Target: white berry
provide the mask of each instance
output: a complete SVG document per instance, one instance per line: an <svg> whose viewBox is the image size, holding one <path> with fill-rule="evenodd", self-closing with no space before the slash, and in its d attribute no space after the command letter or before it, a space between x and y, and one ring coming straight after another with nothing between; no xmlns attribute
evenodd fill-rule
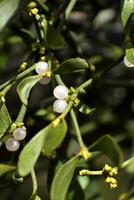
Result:
<svg viewBox="0 0 134 200"><path fill-rule="evenodd" d="M65 99L68 95L68 90L65 86L61 85L59 85L54 89L53 93L56 98L61 99Z"/></svg>
<svg viewBox="0 0 134 200"><path fill-rule="evenodd" d="M5 146L6 144L6 148L8 151L12 151L13 152L18 150L20 146L19 141L18 141L15 139L11 137L12 138L8 138L8 141L7 139Z"/></svg>
<svg viewBox="0 0 134 200"><path fill-rule="evenodd" d="M42 78L39 82L41 83L39 84L46 85L51 81L51 78L50 78L44 77L46 78Z"/></svg>
<svg viewBox="0 0 134 200"><path fill-rule="evenodd" d="M17 140L23 140L26 136L26 129L24 128L18 128L16 129L15 129L13 133L13 137Z"/></svg>
<svg viewBox="0 0 134 200"><path fill-rule="evenodd" d="M48 63L41 61L35 64L35 70L37 73L38 74L43 74L48 71Z"/></svg>
<svg viewBox="0 0 134 200"><path fill-rule="evenodd" d="M54 101L53 106L53 110L58 113L63 113L67 106L67 102L64 100L58 99Z"/></svg>

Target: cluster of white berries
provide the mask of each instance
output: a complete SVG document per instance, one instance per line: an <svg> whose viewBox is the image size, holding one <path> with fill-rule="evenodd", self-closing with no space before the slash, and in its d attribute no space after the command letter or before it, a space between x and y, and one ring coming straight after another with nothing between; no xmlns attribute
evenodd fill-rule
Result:
<svg viewBox="0 0 134 200"><path fill-rule="evenodd" d="M10 151L12 151L13 152L18 150L20 146L20 145L19 141L24 140L26 136L27 132L26 134L26 128L25 127L21 127L16 129L13 131L13 137L8 138L5 145L7 150Z"/></svg>
<svg viewBox="0 0 134 200"><path fill-rule="evenodd" d="M63 113L65 109L67 106L67 101L66 103L65 98L67 98L68 94L68 89L64 86L62 85L58 85L54 90L53 92L54 96L58 99L53 103L53 110L58 113ZM36 63L35 68L36 73L39 74L43 74L47 72L48 72L48 63L43 61L38 61L40 62ZM51 80L50 78L44 77L43 79L39 81L40 83L46 85L44 84L48 84Z"/></svg>
<svg viewBox="0 0 134 200"><path fill-rule="evenodd" d="M43 61L39 61L39 62L35 64L35 70L37 74L43 74L47 72L48 72L48 63ZM40 83L44 85L48 84L51 80L51 78L47 77L45 77L39 81Z"/></svg>
<svg viewBox="0 0 134 200"><path fill-rule="evenodd" d="M53 92L54 96L58 99L54 101L53 106L53 110L58 113L63 113L67 106L67 101L66 103L65 98L67 98L68 94L68 90L65 86L61 85L58 85L54 90Z"/></svg>

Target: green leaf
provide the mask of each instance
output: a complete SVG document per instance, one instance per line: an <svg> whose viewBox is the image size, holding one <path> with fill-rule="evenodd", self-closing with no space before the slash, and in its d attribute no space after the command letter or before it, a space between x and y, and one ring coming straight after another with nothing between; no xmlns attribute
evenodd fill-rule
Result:
<svg viewBox="0 0 134 200"><path fill-rule="evenodd" d="M51 200L65 200L66 198L67 192L73 176L75 170L79 159L76 155L75 157L70 160L67 162L61 167L59 169L55 175L55 176L52 183L50 197L51 195Z"/></svg>
<svg viewBox="0 0 134 200"><path fill-rule="evenodd" d="M98 140L90 147L89 148L90 151L99 151L103 153L109 157L113 163L114 164L117 166L118 166L122 163L123 157L122 152L119 146L115 140L114 138L109 135L106 135L102 137Z"/></svg>
<svg viewBox="0 0 134 200"><path fill-rule="evenodd" d="M60 73L60 74L64 73L63 74L67 73L78 72L84 69L87 69L88 68L88 64L85 59L77 58L72 58L70 59L69 59L61 63L60 67L58 67L55 71L55 73Z"/></svg>
<svg viewBox="0 0 134 200"><path fill-rule="evenodd" d="M134 14L134 1L132 0L124 0L122 11L121 16L124 29L125 28L129 19L132 14L133 12Z"/></svg>
<svg viewBox="0 0 134 200"><path fill-rule="evenodd" d="M0 164L0 177L7 173L11 171L14 171L16 168L16 166L3 164Z"/></svg>
<svg viewBox="0 0 134 200"><path fill-rule="evenodd" d="M20 154L19 158L18 169L20 176L25 176L30 173L30 172L34 166L40 154L42 149L45 148L47 152L48 150L51 151L55 149L60 145L64 138L66 134L67 129L66 122L64 121L54 128L51 123L50 125L49 125L40 131L29 141Z"/></svg>
<svg viewBox="0 0 134 200"><path fill-rule="evenodd" d="M3 29L10 19L14 14L18 8L20 1L21 0L9 0L11 1L7 0L0 0L0 31L2 31L2 29Z"/></svg>
<svg viewBox="0 0 134 200"><path fill-rule="evenodd" d="M67 125L65 119L60 125L55 128L51 127L51 130L49 134L47 135L45 144L44 145L44 149L46 152L50 152L54 150L59 147L66 135L67 131Z"/></svg>
<svg viewBox="0 0 134 200"><path fill-rule="evenodd" d="M54 50L57 49L63 48L65 44L64 38L62 36L59 32L58 30L57 30L51 25L47 22L48 21L44 19L43 21L44 27L44 31L46 46L49 48Z"/></svg>
<svg viewBox="0 0 134 200"><path fill-rule="evenodd" d="M86 115L90 114L95 111L95 108L92 108L83 103L82 103L79 108L79 112L80 112Z"/></svg>
<svg viewBox="0 0 134 200"><path fill-rule="evenodd" d="M17 91L22 102L23 103L26 105L28 104L28 98L31 90L37 82L41 80L42 79L42 75L34 75L36 76L31 76L26 78L21 81L17 88Z"/></svg>
<svg viewBox="0 0 134 200"><path fill-rule="evenodd" d="M8 129L12 122L12 121L9 114L5 104L1 102L0 105L0 135L5 133L7 129Z"/></svg>

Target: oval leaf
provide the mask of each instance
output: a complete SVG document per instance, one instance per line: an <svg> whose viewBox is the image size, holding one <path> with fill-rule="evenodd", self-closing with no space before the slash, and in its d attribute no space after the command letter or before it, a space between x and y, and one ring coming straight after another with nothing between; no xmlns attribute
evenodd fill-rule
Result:
<svg viewBox="0 0 134 200"><path fill-rule="evenodd" d="M51 151L57 148L61 143L65 136L67 129L67 127L65 121L64 121L58 125L59 126L53 127L51 124L40 131L29 141L20 154L19 158L18 169L20 176L25 176L30 173L30 172L34 166L41 152L42 148L45 148L48 152L48 150Z"/></svg>
<svg viewBox="0 0 134 200"><path fill-rule="evenodd" d="M44 148L43 148L46 152L50 152L54 150L59 147L66 135L67 131L67 125L65 119L60 125L55 128L51 127L51 130L49 134L47 134L45 141Z"/></svg>
<svg viewBox="0 0 134 200"><path fill-rule="evenodd" d="M66 198L67 192L73 176L75 170L79 159L77 156L73 158L67 162L61 167L60 167L55 176L52 183L50 197L51 195L51 200L65 200Z"/></svg>
<svg viewBox="0 0 134 200"><path fill-rule="evenodd" d="M4 103L1 102L0 105L0 135L6 132L6 131L9 127L11 125L12 121L9 114L7 109Z"/></svg>
<svg viewBox="0 0 134 200"><path fill-rule="evenodd" d="M7 23L13 15L17 9L19 5L20 1L21 0L10 0L12 1L6 0L0 0L0 31L4 28Z"/></svg>
<svg viewBox="0 0 134 200"><path fill-rule="evenodd" d="M77 58L72 58L70 59L69 59L61 63L60 67L55 70L55 73L60 73L60 74L64 73L63 74L67 73L78 72L82 70L82 69L86 69L88 68L88 64L85 59Z"/></svg>
<svg viewBox="0 0 134 200"><path fill-rule="evenodd" d="M134 11L134 1L132 0L124 0L122 11L121 16L124 29L131 15Z"/></svg>
<svg viewBox="0 0 134 200"><path fill-rule="evenodd" d="M118 166L122 163L123 157L122 152L119 146L115 140L114 138L109 135L106 135L102 137L98 140L90 147L89 148L90 151L99 151L103 153L108 156L115 165Z"/></svg>
<svg viewBox="0 0 134 200"><path fill-rule="evenodd" d="M11 171L14 171L16 168L16 166L3 164L0 164L0 177L7 173Z"/></svg>
<svg viewBox="0 0 134 200"><path fill-rule="evenodd" d="M95 108L92 108L88 106L87 105L82 103L79 108L79 112L80 112L86 115L90 114L95 111Z"/></svg>
<svg viewBox="0 0 134 200"><path fill-rule="evenodd" d="M44 33L45 37L45 41L47 48L54 49L52 50L63 48L65 44L64 38L62 36L59 32L58 30L57 30L51 25L47 22L48 21L44 19L42 23L43 23Z"/></svg>
<svg viewBox="0 0 134 200"><path fill-rule="evenodd" d="M26 78L21 81L17 88L17 91L22 102L23 103L26 105L28 104L28 98L31 90L36 83L42 79L42 75L34 75L36 76L31 76Z"/></svg>

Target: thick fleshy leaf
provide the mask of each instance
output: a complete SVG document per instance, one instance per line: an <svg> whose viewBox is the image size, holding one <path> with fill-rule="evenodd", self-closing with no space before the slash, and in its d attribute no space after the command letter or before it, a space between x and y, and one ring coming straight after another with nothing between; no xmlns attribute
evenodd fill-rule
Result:
<svg viewBox="0 0 134 200"><path fill-rule="evenodd" d="M88 68L88 64L85 59L77 58L73 58L69 59L61 63L60 67L58 67L55 71L55 73L65 74L66 73L78 72L84 69L87 69Z"/></svg>
<svg viewBox="0 0 134 200"><path fill-rule="evenodd" d="M51 123L50 125L49 125L40 131L29 141L20 154L19 158L18 169L19 173L21 176L25 176L30 173L30 172L34 166L40 154L42 149L45 148L47 152L48 151L51 151L55 149L60 145L66 134L67 130L66 122L64 121L54 128Z"/></svg>
<svg viewBox="0 0 134 200"><path fill-rule="evenodd" d="M0 0L0 31L4 28L7 23L12 17L18 8L19 6L20 0L10 0L12 1L6 0Z"/></svg>
<svg viewBox="0 0 134 200"><path fill-rule="evenodd" d="M14 171L16 168L16 166L3 164L0 164L0 177L7 173L11 171Z"/></svg>
<svg viewBox="0 0 134 200"><path fill-rule="evenodd" d="M80 112L86 115L90 114L95 111L95 108L90 107L87 105L83 103L82 103L79 108L79 112Z"/></svg>
<svg viewBox="0 0 134 200"><path fill-rule="evenodd" d="M42 23L44 24L43 27L44 29L45 41L47 48L54 49L52 50L63 48L65 44L64 38L62 36L59 32L58 30L57 30L51 25L47 22L48 21L44 19Z"/></svg>
<svg viewBox="0 0 134 200"><path fill-rule="evenodd" d="M109 135L106 135L102 137L98 140L90 147L89 148L90 151L98 151L103 153L109 157L113 163L114 164L117 166L118 166L122 163L123 157L122 152L119 146L114 138Z"/></svg>
<svg viewBox="0 0 134 200"><path fill-rule="evenodd" d="M67 192L73 176L75 169L76 169L79 158L77 156L73 158L67 162L61 167L59 169L56 173L52 183L50 197L51 195L51 200L65 200L66 198Z"/></svg>
<svg viewBox="0 0 134 200"><path fill-rule="evenodd" d="M132 0L124 0L122 11L121 16L124 29L132 13L134 13L134 1Z"/></svg>
<svg viewBox="0 0 134 200"><path fill-rule="evenodd" d="M23 103L26 105L28 104L28 98L31 90L37 82L41 80L42 79L42 75L34 75L36 76L31 76L23 79L20 83L17 88L17 91L22 102Z"/></svg>
<svg viewBox="0 0 134 200"><path fill-rule="evenodd" d="M7 129L8 129L12 122L12 121L9 114L7 109L4 103L1 102L0 105L0 135L5 133Z"/></svg>
<svg viewBox="0 0 134 200"><path fill-rule="evenodd" d="M52 129L48 135L47 133L46 141L44 145L44 148L43 148L46 152L50 152L54 150L59 147L66 135L67 131L67 125L65 119L60 125L55 128L52 128Z"/></svg>

